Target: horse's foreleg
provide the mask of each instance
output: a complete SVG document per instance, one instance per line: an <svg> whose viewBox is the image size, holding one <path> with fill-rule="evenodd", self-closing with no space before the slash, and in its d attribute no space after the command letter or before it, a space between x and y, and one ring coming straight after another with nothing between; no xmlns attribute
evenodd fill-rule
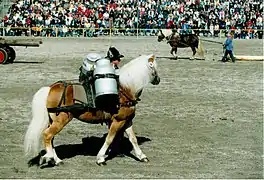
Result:
<svg viewBox="0 0 264 180"><path fill-rule="evenodd" d="M57 165L61 163L62 162L61 158L60 160L57 155L53 146L53 140L55 135L60 132L63 128L73 117L66 113L61 112L57 117L54 113L50 114L51 120L52 118L52 122L48 128L43 132L44 144L46 150L46 154L40 159L40 164L49 163L54 163L54 165Z"/></svg>
<svg viewBox="0 0 264 180"><path fill-rule="evenodd" d="M196 52L196 48L195 47L191 47L191 48L193 52L193 54L191 58L189 59L193 60L195 57Z"/></svg>
<svg viewBox="0 0 264 180"><path fill-rule="evenodd" d="M173 56L177 58L177 47L172 47L170 52Z"/></svg>
<svg viewBox="0 0 264 180"><path fill-rule="evenodd" d="M104 143L102 147L98 153L97 155L97 159L96 163L99 165L103 165L107 164L105 162L105 155L107 150L113 141L117 133L124 125L126 121L125 120L121 121L113 120L113 121L110 126L108 134Z"/></svg>
<svg viewBox="0 0 264 180"><path fill-rule="evenodd" d="M129 140L132 144L135 151L136 157L142 162L147 162L149 161L146 155L143 153L138 144L136 136L133 130L132 125L125 130L125 131L129 138Z"/></svg>
<svg viewBox="0 0 264 180"><path fill-rule="evenodd" d="M172 47L170 52L174 57L173 51L174 53L174 47Z"/></svg>
<svg viewBox="0 0 264 180"><path fill-rule="evenodd" d="M177 47L174 47L175 58L177 59L178 58L177 53Z"/></svg>

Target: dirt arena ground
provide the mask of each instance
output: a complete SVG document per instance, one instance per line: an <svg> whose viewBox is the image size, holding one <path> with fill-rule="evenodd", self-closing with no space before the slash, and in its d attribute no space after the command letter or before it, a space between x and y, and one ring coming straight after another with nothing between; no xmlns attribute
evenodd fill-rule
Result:
<svg viewBox="0 0 264 180"><path fill-rule="evenodd" d="M48 85L58 80L73 79L78 79L78 70L84 56L89 52L99 52L104 55L110 44L115 45L125 56L122 64L142 54L154 53L158 57L170 57L168 45L164 42L158 44L155 37L143 38L126 38L64 39L44 39L40 48L32 48L16 47L17 57L14 64L0 66L1 77L0 82L0 133L1 137L0 150L0 178L215 178L263 178L263 62L250 62L224 63L218 62L222 55L222 45L203 42L206 52L206 61L192 61L184 59L174 60L167 58L157 58L161 80L160 85L156 86L149 85L143 91L142 100L137 107L137 112L134 122L134 128L142 150L150 158L150 163L141 163L129 157L116 157L107 161L107 166L100 167L95 164L96 155L103 142L104 134L108 131L106 126L86 124L76 120L67 125L54 140L58 154L64 161L64 165L56 167L41 169L35 166L28 168L27 163L29 159L24 157L23 150L23 140L31 115L31 101L34 94L40 87ZM261 40L235 40L235 55L263 55L263 45ZM178 49L179 55L191 55L191 49ZM134 153L127 139L124 143L124 149L129 152Z"/></svg>

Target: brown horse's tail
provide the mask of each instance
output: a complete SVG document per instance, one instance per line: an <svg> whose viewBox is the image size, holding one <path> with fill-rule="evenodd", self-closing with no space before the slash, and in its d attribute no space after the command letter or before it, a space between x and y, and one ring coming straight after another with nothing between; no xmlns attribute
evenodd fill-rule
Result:
<svg viewBox="0 0 264 180"><path fill-rule="evenodd" d="M35 94L32 101L32 119L27 130L24 141L24 146L25 154L28 155L30 154L35 155L38 153L39 144L40 138L45 128L47 128L49 124L49 117L46 105L47 99L50 89L50 87L41 87Z"/></svg>
<svg viewBox="0 0 264 180"><path fill-rule="evenodd" d="M197 51L198 55L204 58L204 50L203 46L199 37L198 38L198 46Z"/></svg>

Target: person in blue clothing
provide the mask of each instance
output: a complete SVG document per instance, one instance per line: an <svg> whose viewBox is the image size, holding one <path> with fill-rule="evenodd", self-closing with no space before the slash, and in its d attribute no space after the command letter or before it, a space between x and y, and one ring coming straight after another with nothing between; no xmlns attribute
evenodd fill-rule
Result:
<svg viewBox="0 0 264 180"><path fill-rule="evenodd" d="M223 43L224 51L225 49L224 55L222 59L222 62L227 62L227 57L229 54L231 59L233 63L234 61L235 63L235 58L233 54L233 36L229 33L227 36L227 38L224 44Z"/></svg>

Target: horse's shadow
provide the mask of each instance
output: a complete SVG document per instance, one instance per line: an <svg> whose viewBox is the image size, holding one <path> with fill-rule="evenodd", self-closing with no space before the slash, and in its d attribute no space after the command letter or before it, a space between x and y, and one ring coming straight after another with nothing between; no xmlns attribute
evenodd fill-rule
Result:
<svg viewBox="0 0 264 180"><path fill-rule="evenodd" d="M106 135L108 134L104 134L103 137L96 137L94 136L83 138L81 144L72 144L60 145L56 147L55 148L57 154L60 159L68 159L74 157L78 155L87 156L96 156L105 141ZM107 157L106 160L108 160L112 159L117 156L121 155L121 157L123 156L127 156L132 158L136 160L139 160L130 152L134 149L128 138L124 137L120 142L118 149L114 148L115 150L113 153L109 152ZM38 167L41 156L42 156L46 153L45 150L41 150L41 151L38 156L37 156L33 158L28 161L28 166L30 167L36 165ZM140 145L144 143L145 142L151 141L151 139L144 137L137 136L138 144ZM43 167L52 167L53 165Z"/></svg>

